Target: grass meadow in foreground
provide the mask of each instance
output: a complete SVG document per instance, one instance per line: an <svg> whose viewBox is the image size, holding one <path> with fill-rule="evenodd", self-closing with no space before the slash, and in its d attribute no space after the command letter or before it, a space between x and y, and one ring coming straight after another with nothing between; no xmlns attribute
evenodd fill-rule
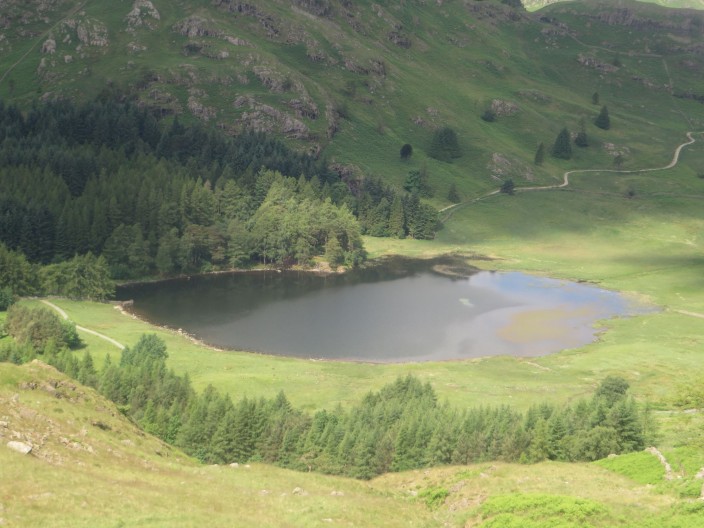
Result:
<svg viewBox="0 0 704 528"><path fill-rule="evenodd" d="M652 455L641 453L609 459L609 464L573 464L549 462L527 465L496 462L457 467L446 467L389 474L367 482L316 474L290 471L255 463L234 466L199 465L172 447L139 430L92 389L81 387L47 365L36 362L22 366L0 363L0 403L7 426L0 429L0 439L18 438L34 445L32 455L22 455L1 446L0 512L4 525L23 527L116 527L123 526L188 527L203 526L312 527L336 525L393 527L397 526L556 527L697 527L704 509L704 503L684 497L662 480L662 468ZM639 467L648 467L648 479L626 474L620 469L632 456L643 460ZM702 454L690 450L678 453L684 465L697 465Z"/></svg>
<svg viewBox="0 0 704 528"><path fill-rule="evenodd" d="M432 514L424 505L403 494L365 482L290 471L259 464L228 466L202 466L153 437L142 432L121 415L115 406L90 389L78 386L52 368L35 363L20 367L0 363L0 407L8 427L0 429L0 465L2 472L0 483L0 524L25 528L52 526L58 528L140 526L186 527L205 526L221 527L242 526L274 527L289 526L313 527L326 526L331 522L362 526L430 526ZM35 446L31 455L23 456L5 447L11 431L17 432L21 439ZM54 392L45 390L49 383L57 386Z"/></svg>

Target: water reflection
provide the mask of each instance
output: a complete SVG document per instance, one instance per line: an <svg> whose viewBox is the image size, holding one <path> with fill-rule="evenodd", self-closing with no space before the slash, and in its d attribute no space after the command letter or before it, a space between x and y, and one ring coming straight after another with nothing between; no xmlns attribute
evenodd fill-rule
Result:
<svg viewBox="0 0 704 528"><path fill-rule="evenodd" d="M185 330L212 344L226 348L257 351L290 356L389 362L463 359L505 354L517 356L536 356L586 344L595 338L593 323L599 319L642 312L644 308L615 293L587 285L514 273L479 272L466 276L444 276L432 271L432 262L406 262L402 267L395 262L385 266L343 275L321 276L298 272L259 272L215 275L123 288L119 297L135 299L134 312L150 321Z"/></svg>

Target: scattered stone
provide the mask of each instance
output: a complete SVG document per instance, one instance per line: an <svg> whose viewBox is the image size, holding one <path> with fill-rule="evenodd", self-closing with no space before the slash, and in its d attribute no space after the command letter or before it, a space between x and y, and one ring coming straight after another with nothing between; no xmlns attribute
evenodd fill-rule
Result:
<svg viewBox="0 0 704 528"><path fill-rule="evenodd" d="M578 63L585 67L593 69L605 73L612 73L618 71L619 67L606 63L602 62L591 56L579 54L577 58Z"/></svg>
<svg viewBox="0 0 704 528"><path fill-rule="evenodd" d="M618 146L614 144L609 142L603 143L603 147L608 153L614 157L620 156L624 157L628 157L630 154L630 148L623 146Z"/></svg>
<svg viewBox="0 0 704 528"><path fill-rule="evenodd" d="M21 454L26 455L32 452L32 446L29 445L23 442L17 441L11 441L7 443L7 447Z"/></svg>
<svg viewBox="0 0 704 528"><path fill-rule="evenodd" d="M237 46L251 47L253 45L247 41L243 39L236 37L228 36L224 36L223 38L232 45Z"/></svg>
<svg viewBox="0 0 704 528"><path fill-rule="evenodd" d="M344 496L344 494L343 492L334 490L334 491L331 492L331 496Z"/></svg>
<svg viewBox="0 0 704 528"><path fill-rule="evenodd" d="M54 54L56 50L56 42L55 40L50 38L45 41L42 45L41 52L44 54Z"/></svg>
<svg viewBox="0 0 704 528"><path fill-rule="evenodd" d="M499 181L503 181L507 178L522 178L528 181L534 181L533 169L516 159L510 159L501 153L493 152L491 159L487 165L487 169L490 171L492 178Z"/></svg>
<svg viewBox="0 0 704 528"><path fill-rule="evenodd" d="M694 478L697 479L704 479L704 468L703 466L695 476Z"/></svg>
<svg viewBox="0 0 704 528"><path fill-rule="evenodd" d="M497 117L512 116L519 112L519 107L514 103L506 100L494 99L491 104L491 109Z"/></svg>
<svg viewBox="0 0 704 528"><path fill-rule="evenodd" d="M307 491L306 493L302 488L298 487L296 487L292 492L292 494L297 495L307 495Z"/></svg>
<svg viewBox="0 0 704 528"><path fill-rule="evenodd" d="M9 427L9 423L6 421L0 421L0 428L7 428Z"/></svg>
<svg viewBox="0 0 704 528"><path fill-rule="evenodd" d="M252 467L248 464L244 464L246 465L243 467L247 468L251 468Z"/></svg>
<svg viewBox="0 0 704 528"><path fill-rule="evenodd" d="M270 494L270 491L265 489L262 489L260 492L261 495L266 495Z"/></svg>
<svg viewBox="0 0 704 528"><path fill-rule="evenodd" d="M64 57L64 61L67 65L68 64L73 62L73 57L70 55L65 55Z"/></svg>
<svg viewBox="0 0 704 528"><path fill-rule="evenodd" d="M234 468L239 468L239 464L235 462L236 463L233 463L229 464L229 467Z"/></svg>

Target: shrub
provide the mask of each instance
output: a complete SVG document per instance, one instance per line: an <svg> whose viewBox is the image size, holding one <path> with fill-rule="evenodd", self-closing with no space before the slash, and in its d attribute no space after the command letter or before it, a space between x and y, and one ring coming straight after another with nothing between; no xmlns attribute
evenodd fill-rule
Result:
<svg viewBox="0 0 704 528"><path fill-rule="evenodd" d="M481 118L483 120L487 122L493 122L495 121L497 117L496 113L493 109L489 108L482 113Z"/></svg>
<svg viewBox="0 0 704 528"><path fill-rule="evenodd" d="M0 311L4 311L8 309L15 301L14 296L12 290L8 287L0 288Z"/></svg>
<svg viewBox="0 0 704 528"><path fill-rule="evenodd" d="M419 498L421 498L430 509L435 509L442 505L449 494L449 492L447 489L440 487L431 487L426 489L419 493Z"/></svg>
<svg viewBox="0 0 704 528"><path fill-rule="evenodd" d="M69 321L63 321L53 312L44 308L31 309L23 306L13 305L8 311L5 328L8 334L21 344L29 344L37 351L42 351L51 340L59 347L65 346L72 348L80 346L81 342L76 331L75 324Z"/></svg>
<svg viewBox="0 0 704 528"><path fill-rule="evenodd" d="M462 153L459 145L457 136L454 130L449 127L444 127L439 129L434 133L429 151L430 156L441 161L450 162L452 159L461 157Z"/></svg>

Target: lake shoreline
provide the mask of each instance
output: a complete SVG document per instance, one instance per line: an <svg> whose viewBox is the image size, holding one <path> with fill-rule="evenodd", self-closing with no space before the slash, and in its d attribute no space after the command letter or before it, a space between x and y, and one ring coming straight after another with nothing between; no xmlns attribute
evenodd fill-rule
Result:
<svg viewBox="0 0 704 528"><path fill-rule="evenodd" d="M387 265L392 260L409 263L413 262L444 261L450 261L446 263L440 262L432 269L438 273L449 276L465 277L482 269L470 265L467 261L491 261L496 259L480 255L468 254L448 253L426 257L409 257L399 254L386 255L366 261L358 268L351 268L340 266L334 271L327 262L322 262L312 267L293 266L288 268L280 267L235 268L174 275L165 277L157 277L120 281L114 281L117 288L163 283L173 281L188 280L199 277L260 272L297 272L321 276L331 276L347 274L359 269L372 269ZM126 301L111 301L121 303Z"/></svg>
<svg viewBox="0 0 704 528"><path fill-rule="evenodd" d="M463 259L452 256L432 259L384 258L348 277L340 274L332 281L296 270L281 270L268 276L252 272L244 284L249 284L249 290L238 289L230 293L227 284L243 284L238 278L219 273L220 279L211 279L212 274L205 274L177 283L149 286L145 292L139 285L122 292L123 302L114 303L121 313L183 337L200 346L219 352L235 352L313 361L325 361L367 364L419 363L475 360L491 356L538 357L585 345L599 339L599 322L613 317L638 315L643 312L631 304L623 294L594 287L563 279L554 279L517 272L477 270ZM292 296L292 288L285 289L286 304L280 305L276 285L287 283L308 292L330 287L334 293L339 286L362 288L357 295L344 300L318 296L324 304L308 306L312 298ZM206 333L198 326L204 319L209 325L227 312L227 303L238 305L240 316L226 323L239 339L235 342L217 333ZM151 291L170 292L161 306L179 315L171 319L132 304L152 295ZM605 296L621 299L605 301L604 308L587 315L572 305L580 296L590 304ZM311 323L310 313L315 321L325 320L314 333L318 342L312 347L298 330ZM375 321L384 321L384 328L395 328L394 333L402 338L388 349L386 333L373 337L379 326ZM259 298L275 300L264 316L252 317L249 312L257 309ZM354 330L344 327L342 342L334 342L329 329L349 325L349 321L359 321ZM491 300L487 313L480 309L489 290L500 296ZM537 332L535 324L565 326L559 334L554 329ZM286 334L285 347L269 334L275 329ZM364 291L363 309L348 301L359 298ZM211 300L194 311L200 295ZM358 353L343 343L356 343L362 352ZM536 280L539 288L526 297ZM440 276L450 280L438 287ZM252 305L248 299L253 294L258 301ZM363 338L358 329L363 327L368 329ZM196 295L184 304L183 296ZM434 299L436 303L430 312L427 307ZM425 323L429 328L415 335ZM208 319L209 310L213 311L215 319ZM235 322L246 316L248 323ZM378 292L382 281L385 293ZM375 283L380 285L370 290L368 286ZM550 296L551 307L544 305ZM399 306L387 305L400 300ZM262 342L256 335L267 336Z"/></svg>

